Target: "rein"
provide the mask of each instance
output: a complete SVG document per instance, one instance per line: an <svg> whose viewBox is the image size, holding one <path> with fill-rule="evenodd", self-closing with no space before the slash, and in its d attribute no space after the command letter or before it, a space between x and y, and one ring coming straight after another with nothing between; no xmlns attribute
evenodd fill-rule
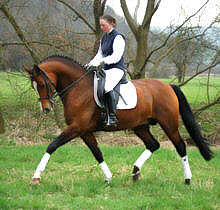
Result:
<svg viewBox="0 0 220 210"><path fill-rule="evenodd" d="M81 78L82 79L89 74L94 71L94 69L90 69L80 77L65 88L61 91L56 93L57 94L53 97L57 98L55 97L60 96L61 99L66 95L68 91L72 89L76 84L80 82Z"/></svg>
<svg viewBox="0 0 220 210"><path fill-rule="evenodd" d="M37 66L38 70L40 70L40 72L36 75L42 75L46 85L47 93L47 97L39 97L38 100L40 101L46 99L48 99L53 107L54 103L55 105L55 100L58 96L62 99L68 92L69 91L85 77L89 74L94 71L94 69L90 69L76 80L66 87L61 91L60 92L54 91L52 90L51 85L53 86L56 91L56 87L54 83L46 74L42 69ZM32 80L34 77L33 71L32 70Z"/></svg>

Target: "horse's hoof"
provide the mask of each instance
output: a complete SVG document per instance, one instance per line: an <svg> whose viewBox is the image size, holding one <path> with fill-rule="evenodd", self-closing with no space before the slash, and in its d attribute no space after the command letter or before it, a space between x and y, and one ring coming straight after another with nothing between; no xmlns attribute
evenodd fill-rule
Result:
<svg viewBox="0 0 220 210"><path fill-rule="evenodd" d="M110 180L108 181L109 180L105 180L105 185L108 186L110 185Z"/></svg>
<svg viewBox="0 0 220 210"><path fill-rule="evenodd" d="M106 178L105 181L106 184L109 185L112 178Z"/></svg>
<svg viewBox="0 0 220 210"><path fill-rule="evenodd" d="M190 185L190 179L185 179L185 183L186 185Z"/></svg>
<svg viewBox="0 0 220 210"><path fill-rule="evenodd" d="M137 173L132 175L133 182L139 181L141 178L141 177L140 173Z"/></svg>
<svg viewBox="0 0 220 210"><path fill-rule="evenodd" d="M39 178L33 178L30 184L32 186L40 185L40 183L41 179Z"/></svg>

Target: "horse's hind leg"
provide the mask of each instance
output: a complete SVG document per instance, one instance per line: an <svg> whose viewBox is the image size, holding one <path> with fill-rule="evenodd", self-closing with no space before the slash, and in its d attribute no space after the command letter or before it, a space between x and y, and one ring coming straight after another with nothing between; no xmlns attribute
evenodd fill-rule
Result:
<svg viewBox="0 0 220 210"><path fill-rule="evenodd" d="M112 176L112 174L106 163L103 158L102 153L99 148L98 145L97 141L95 137L92 133L86 133L85 135L81 136L81 137L85 143L89 148L98 162L99 162L101 168L103 172L105 177L105 181L108 182L111 180Z"/></svg>
<svg viewBox="0 0 220 210"><path fill-rule="evenodd" d="M146 147L146 149L139 157L134 164L134 167L132 175L133 176L133 180L135 181L140 179L140 170L147 159L149 159L153 152L159 149L160 145L156 139L154 138L150 132L150 130L149 125L144 125L136 127L133 129L135 134L143 141Z"/></svg>
<svg viewBox="0 0 220 210"><path fill-rule="evenodd" d="M161 124L161 126L167 135L174 145L178 153L182 159L182 163L184 170L185 184L190 184L190 180L192 176L192 175L189 164L188 159L188 157L186 153L186 146L179 133L178 127L178 123L174 124L175 121L171 121L174 123L170 123L169 126L166 126L166 124Z"/></svg>

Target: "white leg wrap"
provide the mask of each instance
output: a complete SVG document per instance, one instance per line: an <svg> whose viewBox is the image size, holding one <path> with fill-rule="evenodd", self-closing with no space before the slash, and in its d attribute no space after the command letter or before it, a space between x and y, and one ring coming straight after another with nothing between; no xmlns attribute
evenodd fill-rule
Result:
<svg viewBox="0 0 220 210"><path fill-rule="evenodd" d="M141 168L147 159L149 159L152 154L152 152L150 150L146 149L140 156L136 161L134 164L136 166L140 169L141 169Z"/></svg>
<svg viewBox="0 0 220 210"><path fill-rule="evenodd" d="M35 172L33 177L31 178L40 178L41 173L44 171L47 164L49 160L50 156L50 155L49 153L45 153L42 158Z"/></svg>
<svg viewBox="0 0 220 210"><path fill-rule="evenodd" d="M189 164L188 159L188 157L186 156L182 158L182 162L184 170L184 175L185 179L191 179L192 175Z"/></svg>
<svg viewBox="0 0 220 210"><path fill-rule="evenodd" d="M103 161L100 165L100 167L102 170L104 174L105 178L105 179L108 183L111 179L112 177L112 174L105 161Z"/></svg>

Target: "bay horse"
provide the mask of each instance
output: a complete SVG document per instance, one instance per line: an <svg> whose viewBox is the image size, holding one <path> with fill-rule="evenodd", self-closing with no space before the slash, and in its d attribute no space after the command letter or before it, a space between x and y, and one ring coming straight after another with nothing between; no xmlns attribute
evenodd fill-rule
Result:
<svg viewBox="0 0 220 210"><path fill-rule="evenodd" d="M101 110L95 103L93 89L93 73L89 72L81 65L69 57L56 55L43 59L38 65L34 65L32 69L25 67L25 69L29 74L32 86L39 93L39 99L43 112L47 113L52 110L54 95L59 95L62 101L64 108L64 115L67 127L55 140L50 143L37 168L32 179L32 184L39 184L41 179L41 173L44 171L50 157L58 148L76 137L81 137L92 153L98 162L107 182L111 180L112 174L108 166L104 160L102 153L99 148L97 141L93 133L97 131L116 131L130 129L142 140L146 148L144 152L140 155L134 164L132 175L134 181L140 179L140 170L145 162L160 146L159 142L154 138L150 131L150 126L158 123L167 135L175 147L177 152L182 159L185 180L185 184L189 184L192 176L186 152L186 146L179 133L179 113L187 130L191 137L194 141L204 159L208 161L214 156L210 149L206 140L201 134L200 128L196 122L190 107L183 93L178 86L166 84L156 79L139 79L130 81L136 86L137 98L137 104L135 108L127 110L117 110L117 118L118 120L117 127L109 128L104 128L101 124L100 120Z"/></svg>

